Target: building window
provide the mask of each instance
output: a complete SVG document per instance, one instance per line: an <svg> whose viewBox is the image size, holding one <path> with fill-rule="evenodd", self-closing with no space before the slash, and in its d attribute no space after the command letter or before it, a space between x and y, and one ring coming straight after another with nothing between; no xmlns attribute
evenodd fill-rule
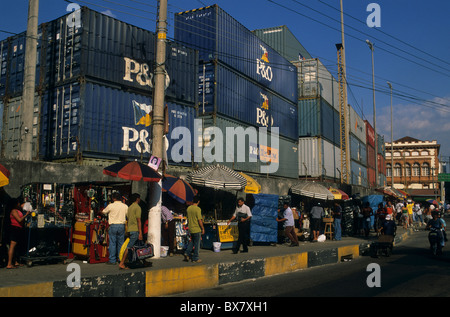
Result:
<svg viewBox="0 0 450 317"><path fill-rule="evenodd" d="M413 176L420 176L420 165L418 163L414 163L413 166L412 173L413 171Z"/></svg>
<svg viewBox="0 0 450 317"><path fill-rule="evenodd" d="M394 157L400 157L401 155L401 153L399 152L394 152Z"/></svg>
<svg viewBox="0 0 450 317"><path fill-rule="evenodd" d="M405 176L410 177L411 177L411 165L408 163L406 163L405 166Z"/></svg>
<svg viewBox="0 0 450 317"><path fill-rule="evenodd" d="M429 152L427 151L423 151L422 150L421 155L425 156L429 155Z"/></svg>
<svg viewBox="0 0 450 317"><path fill-rule="evenodd" d="M388 177L392 177L392 169L390 164L386 164L386 176Z"/></svg>
<svg viewBox="0 0 450 317"><path fill-rule="evenodd" d="M422 168L422 175L425 176L430 176L430 168L428 163L423 163Z"/></svg>
<svg viewBox="0 0 450 317"><path fill-rule="evenodd" d="M398 163L397 162L394 166L394 177L401 177L402 173L401 172L401 165Z"/></svg>
<svg viewBox="0 0 450 317"><path fill-rule="evenodd" d="M403 153L405 157L408 156L410 156L410 152L405 151L404 153Z"/></svg>
<svg viewBox="0 0 450 317"><path fill-rule="evenodd" d="M419 156L419 152L417 151L413 151L412 154L412 156Z"/></svg>

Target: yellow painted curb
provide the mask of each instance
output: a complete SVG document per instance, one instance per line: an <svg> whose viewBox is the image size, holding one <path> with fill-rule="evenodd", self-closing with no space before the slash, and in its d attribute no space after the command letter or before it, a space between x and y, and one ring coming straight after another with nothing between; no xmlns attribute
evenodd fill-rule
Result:
<svg viewBox="0 0 450 317"><path fill-rule="evenodd" d="M16 286L10 287L0 288L0 297L53 297L53 282L47 282L49 283L30 284L32 285Z"/></svg>
<svg viewBox="0 0 450 317"><path fill-rule="evenodd" d="M342 257L345 256L352 256L352 259L355 259L359 257L359 245L354 245L350 246L338 247L338 262L340 262Z"/></svg>
<svg viewBox="0 0 450 317"><path fill-rule="evenodd" d="M289 255L272 257L266 258L265 263L265 276L295 271L301 269L307 268L308 262L308 255L306 251L302 253Z"/></svg>
<svg viewBox="0 0 450 317"><path fill-rule="evenodd" d="M167 269L155 271L150 271L146 272L146 283L145 288L147 297L162 296L172 294L180 293L193 290L213 287L218 285L218 265L193 266Z"/></svg>

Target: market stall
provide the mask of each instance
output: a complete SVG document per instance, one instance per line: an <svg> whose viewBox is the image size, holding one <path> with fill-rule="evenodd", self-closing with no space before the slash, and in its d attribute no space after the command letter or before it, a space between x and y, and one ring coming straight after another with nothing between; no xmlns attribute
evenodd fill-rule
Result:
<svg viewBox="0 0 450 317"><path fill-rule="evenodd" d="M74 219L73 185L69 184L54 184L33 183L22 186L22 196L27 203L23 208L32 211L31 216L26 219L27 238L26 245L26 254L20 259L29 266L31 266L36 263L44 263L64 261L72 257L71 250L71 244L72 226Z"/></svg>
<svg viewBox="0 0 450 317"><path fill-rule="evenodd" d="M196 170L188 175L187 181L198 188L200 199L200 204L204 218L205 230L205 234L202 238L202 248L211 249L215 242L221 243L221 249L227 249L232 248L238 237L237 224L233 223L227 226L227 223L236 208L237 192L245 188L247 184L247 179L237 172L223 165L212 165Z"/></svg>
<svg viewBox="0 0 450 317"><path fill-rule="evenodd" d="M72 240L73 248L73 255L78 258L88 261L88 263L103 263L108 261L109 254L108 251L108 223L107 218L102 214L102 210L111 202L111 196L113 192L117 192L121 193L124 201L131 195L131 184L127 182L125 183L82 183L74 184L73 189L74 219Z"/></svg>

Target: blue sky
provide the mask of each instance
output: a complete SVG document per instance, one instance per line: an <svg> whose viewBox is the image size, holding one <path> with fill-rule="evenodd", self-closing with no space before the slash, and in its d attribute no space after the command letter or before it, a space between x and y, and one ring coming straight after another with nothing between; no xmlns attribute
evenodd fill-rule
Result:
<svg viewBox="0 0 450 317"><path fill-rule="evenodd" d="M376 98L377 132L384 135L386 141L391 141L390 101L388 81L392 83L394 91L393 103L394 113L394 140L406 136L424 140L437 140L441 145L442 160L450 161L450 72L450 1L432 0L425 2L417 0L380 0L376 1L354 0L343 0L344 12L347 71L349 85L349 102L363 118L373 122L372 74L371 53L365 39L374 43ZM217 4L250 30L286 25L309 52L319 58L335 75L337 59L335 44L341 42L340 27L339 0L169 0L169 36L173 36L173 13ZM151 30L155 30L157 0L87 0L74 2L108 14L131 24ZM0 40L10 36L3 31L18 33L26 31L28 1L16 1L0 14ZM68 2L61 0L40 0L39 24L65 15ZM381 27L369 28L365 22L369 14L366 7L373 2L380 6Z"/></svg>

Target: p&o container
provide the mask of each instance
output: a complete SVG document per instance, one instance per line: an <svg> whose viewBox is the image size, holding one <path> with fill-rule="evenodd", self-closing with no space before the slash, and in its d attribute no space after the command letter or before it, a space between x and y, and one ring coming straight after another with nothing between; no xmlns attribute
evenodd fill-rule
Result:
<svg viewBox="0 0 450 317"><path fill-rule="evenodd" d="M219 114L255 127L265 127L270 130L273 127L278 127L280 135L289 139L296 140L298 136L297 127L297 105L275 94L263 86L241 75L235 71L219 62L205 64L200 67L199 76L199 115Z"/></svg>
<svg viewBox="0 0 450 317"><path fill-rule="evenodd" d="M199 51L199 61L208 62L212 60L217 60L241 73L278 94L293 102L297 102L297 70L292 64L240 23L218 6L214 5L198 9L182 12L175 15L175 25L174 36L176 41L183 43Z"/></svg>

